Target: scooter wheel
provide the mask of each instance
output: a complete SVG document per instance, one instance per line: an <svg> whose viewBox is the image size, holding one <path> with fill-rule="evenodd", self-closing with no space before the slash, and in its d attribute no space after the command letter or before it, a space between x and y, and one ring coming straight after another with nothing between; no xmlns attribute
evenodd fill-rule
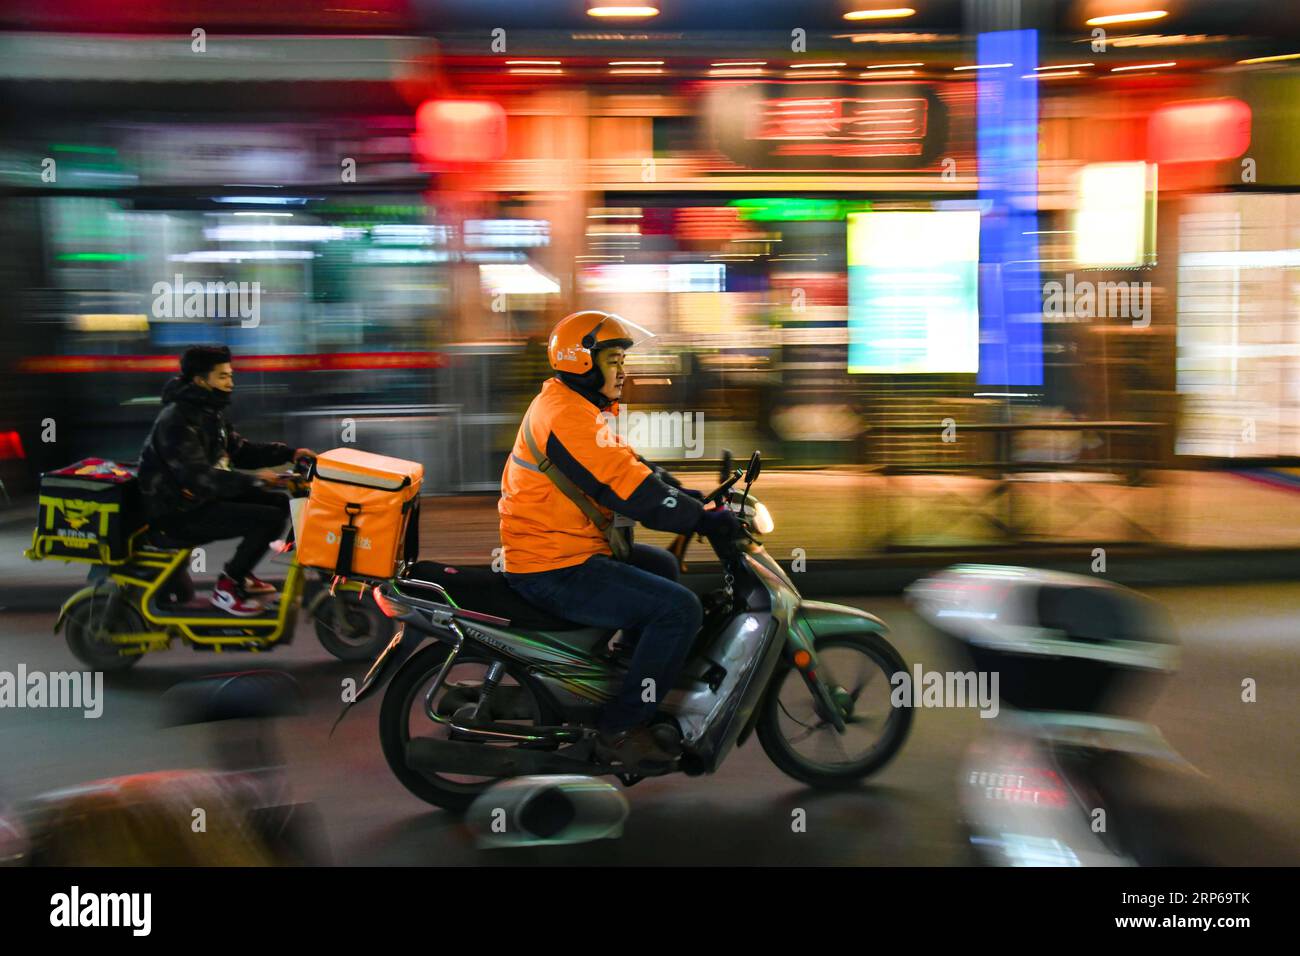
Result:
<svg viewBox="0 0 1300 956"><path fill-rule="evenodd" d="M142 617L123 598L112 621L106 620L110 596L105 593L90 594L69 609L64 620L65 638L72 653L82 663L96 670L107 672L120 672L130 669L140 661L142 654L123 653L128 648L106 642L103 637L116 633L140 633L146 629Z"/></svg>
<svg viewBox="0 0 1300 956"><path fill-rule="evenodd" d="M394 632L393 621L384 615L367 592L362 594L341 591L321 602L316 610L314 624L317 637L323 647L340 661L372 661L391 640Z"/></svg>

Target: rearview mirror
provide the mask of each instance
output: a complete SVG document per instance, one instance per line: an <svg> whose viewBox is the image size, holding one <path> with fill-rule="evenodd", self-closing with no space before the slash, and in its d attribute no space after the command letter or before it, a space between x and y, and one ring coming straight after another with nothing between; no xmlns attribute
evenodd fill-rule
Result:
<svg viewBox="0 0 1300 956"><path fill-rule="evenodd" d="M759 451L755 450L752 455L747 467L745 478L746 484L752 483L759 475L761 468L761 456Z"/></svg>
<svg viewBox="0 0 1300 956"><path fill-rule="evenodd" d="M720 481L724 481L731 476L734 465L733 455L729 449L722 450L722 459L719 476Z"/></svg>

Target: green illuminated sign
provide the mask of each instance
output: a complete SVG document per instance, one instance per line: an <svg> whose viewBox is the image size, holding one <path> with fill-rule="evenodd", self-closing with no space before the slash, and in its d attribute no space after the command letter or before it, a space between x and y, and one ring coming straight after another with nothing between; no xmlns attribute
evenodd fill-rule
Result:
<svg viewBox="0 0 1300 956"><path fill-rule="evenodd" d="M730 205L737 208L741 219L752 221L827 221L845 220L849 213L870 211L871 203L865 200L853 201L788 197L769 197L765 198L733 200Z"/></svg>

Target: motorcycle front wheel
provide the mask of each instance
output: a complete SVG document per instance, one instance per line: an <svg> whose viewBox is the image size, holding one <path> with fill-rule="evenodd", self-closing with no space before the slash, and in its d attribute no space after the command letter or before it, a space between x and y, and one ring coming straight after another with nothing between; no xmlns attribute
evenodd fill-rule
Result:
<svg viewBox="0 0 1300 956"><path fill-rule="evenodd" d="M820 788L846 788L880 769L893 758L905 742L912 720L912 708L891 706L892 676L907 667L892 645L875 633L837 635L815 643L819 675L830 689L847 727L841 735L821 711L802 676L787 660L773 675L756 729L763 750L778 768L793 778Z"/></svg>

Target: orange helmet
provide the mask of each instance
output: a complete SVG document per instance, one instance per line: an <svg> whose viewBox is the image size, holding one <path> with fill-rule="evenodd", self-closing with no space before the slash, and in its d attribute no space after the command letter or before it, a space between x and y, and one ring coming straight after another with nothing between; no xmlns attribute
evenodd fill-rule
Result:
<svg viewBox="0 0 1300 956"><path fill-rule="evenodd" d="M548 355L551 367L556 371L580 375L594 368L593 354L600 349L616 346L627 348L652 335L648 330L615 314L594 310L582 310L566 316L553 328L548 344Z"/></svg>

